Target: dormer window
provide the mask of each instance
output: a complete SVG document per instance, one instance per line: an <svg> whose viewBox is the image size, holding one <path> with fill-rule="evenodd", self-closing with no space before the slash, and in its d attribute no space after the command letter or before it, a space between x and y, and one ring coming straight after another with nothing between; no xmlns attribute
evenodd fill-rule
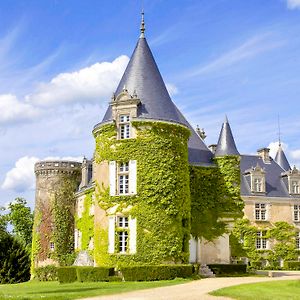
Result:
<svg viewBox="0 0 300 300"><path fill-rule="evenodd" d="M265 175L265 170L258 165L256 167L252 167L252 168L245 171L245 174L246 176L250 176L250 178L248 177L251 190L252 193L264 193L266 192Z"/></svg>
<svg viewBox="0 0 300 300"><path fill-rule="evenodd" d="M126 139L130 138L130 116L128 115L120 115L119 120L119 133L120 139Z"/></svg>
<svg viewBox="0 0 300 300"><path fill-rule="evenodd" d="M287 186L290 195L295 196L299 197L300 195L300 171L295 167L291 170L289 170L281 174L282 177L284 182Z"/></svg>

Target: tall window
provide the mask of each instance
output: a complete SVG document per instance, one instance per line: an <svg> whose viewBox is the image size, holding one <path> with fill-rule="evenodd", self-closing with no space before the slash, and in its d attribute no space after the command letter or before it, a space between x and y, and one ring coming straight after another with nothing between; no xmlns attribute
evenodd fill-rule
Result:
<svg viewBox="0 0 300 300"><path fill-rule="evenodd" d="M254 191L257 192L261 192L263 191L262 186L262 178L254 178Z"/></svg>
<svg viewBox="0 0 300 300"><path fill-rule="evenodd" d="M118 191L120 195L128 194L129 192L129 163L127 162L125 163L120 163L118 169Z"/></svg>
<svg viewBox="0 0 300 300"><path fill-rule="evenodd" d="M292 181L291 185L292 189L292 193L294 194L298 194L300 193L299 182L300 181Z"/></svg>
<svg viewBox="0 0 300 300"><path fill-rule="evenodd" d="M119 250L120 253L124 253L127 252L128 246L128 217L118 217L117 220L117 225L118 233L117 231L118 236Z"/></svg>
<svg viewBox="0 0 300 300"><path fill-rule="evenodd" d="M255 206L255 220L258 220L263 221L267 219L266 216L266 204L264 203L256 203Z"/></svg>
<svg viewBox="0 0 300 300"><path fill-rule="evenodd" d="M262 250L267 249L267 238L265 237L266 235L266 231L259 231L257 232L256 243L256 249L258 250Z"/></svg>
<svg viewBox="0 0 300 300"><path fill-rule="evenodd" d="M54 251L55 250L55 246L54 242L50 242L50 251Z"/></svg>
<svg viewBox="0 0 300 300"><path fill-rule="evenodd" d="M299 250L300 250L300 232L297 232L296 235L296 249Z"/></svg>
<svg viewBox="0 0 300 300"><path fill-rule="evenodd" d="M126 139L130 138L130 116L128 115L120 115L119 120L119 129L120 139Z"/></svg>
<svg viewBox="0 0 300 300"><path fill-rule="evenodd" d="M294 205L294 221L299 222L300 222L300 205Z"/></svg>

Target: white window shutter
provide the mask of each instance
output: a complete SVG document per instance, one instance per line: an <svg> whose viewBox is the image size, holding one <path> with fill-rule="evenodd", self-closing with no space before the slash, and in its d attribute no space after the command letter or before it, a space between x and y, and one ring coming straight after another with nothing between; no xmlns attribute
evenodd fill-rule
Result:
<svg viewBox="0 0 300 300"><path fill-rule="evenodd" d="M108 253L114 253L115 247L115 216L109 216L108 219L108 249Z"/></svg>
<svg viewBox="0 0 300 300"><path fill-rule="evenodd" d="M74 234L74 249L78 249L78 229L75 229Z"/></svg>
<svg viewBox="0 0 300 300"><path fill-rule="evenodd" d="M129 193L132 194L136 194L137 192L137 164L136 160L130 160L129 163Z"/></svg>
<svg viewBox="0 0 300 300"><path fill-rule="evenodd" d="M135 218L133 219L130 218L129 221L129 253L133 254L136 253L136 235L137 237L136 229L137 225L136 224L136 220Z"/></svg>
<svg viewBox="0 0 300 300"><path fill-rule="evenodd" d="M110 196L115 196L116 194L116 162L114 161L110 161L109 164L109 178L110 192Z"/></svg>

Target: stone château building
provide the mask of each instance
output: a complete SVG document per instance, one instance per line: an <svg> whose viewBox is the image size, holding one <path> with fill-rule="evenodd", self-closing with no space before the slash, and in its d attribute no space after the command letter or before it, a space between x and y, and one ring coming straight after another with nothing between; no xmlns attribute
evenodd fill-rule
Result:
<svg viewBox="0 0 300 300"><path fill-rule="evenodd" d="M272 243L264 235L261 226L270 225L278 221L286 221L300 231L300 172L295 168L291 168L280 145L275 160L270 157L268 148L259 149L256 155L242 155L238 152L228 120L223 123L218 142L208 148L204 142L204 133L192 127L172 101L159 71L144 34L145 28L142 20L140 37L123 76L110 102L102 121L94 126L93 133L96 144L94 156L91 160L84 158L82 164L69 161L41 161L35 165L36 183L36 208L33 241L33 268L66 260L65 255L84 250L89 252L94 265L116 265L124 263L230 263L232 258L228 231L224 232L224 225L230 228L237 217L245 216L257 229L255 244L256 249L263 250L272 247ZM295 237L296 248L300 249L299 231Z"/></svg>

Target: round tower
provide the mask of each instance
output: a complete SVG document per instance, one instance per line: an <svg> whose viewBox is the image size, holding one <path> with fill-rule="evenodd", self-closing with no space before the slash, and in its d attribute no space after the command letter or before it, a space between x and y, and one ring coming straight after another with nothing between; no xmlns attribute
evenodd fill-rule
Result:
<svg viewBox="0 0 300 300"><path fill-rule="evenodd" d="M35 207L35 211L33 231L32 256L32 275L35 268L51 264L65 264L73 251L74 247L73 243L74 237L74 214L75 202L74 193L78 188L81 177L81 163L72 161L40 161L35 164L36 186Z"/></svg>

